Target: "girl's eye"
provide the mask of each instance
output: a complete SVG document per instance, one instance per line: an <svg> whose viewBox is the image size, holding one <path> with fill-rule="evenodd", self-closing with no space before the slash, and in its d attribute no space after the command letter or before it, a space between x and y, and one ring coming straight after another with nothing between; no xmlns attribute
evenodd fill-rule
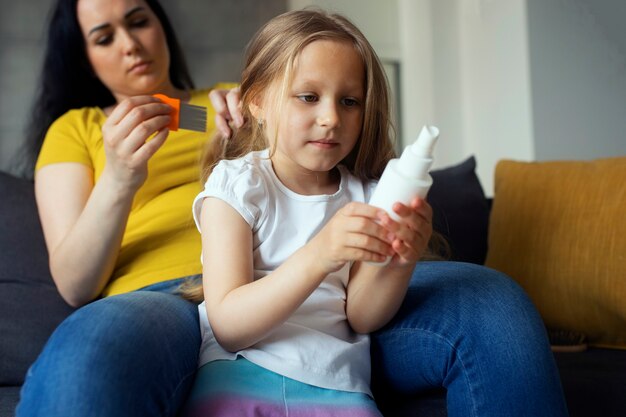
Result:
<svg viewBox="0 0 626 417"><path fill-rule="evenodd" d="M301 95L297 96L299 100L300 100L307 103L312 103L317 101L317 97L315 95L309 94L303 94L305 95Z"/></svg>
<svg viewBox="0 0 626 417"><path fill-rule="evenodd" d="M352 98L345 98L343 99L342 100L343 104L349 107L355 106L359 104L359 103L356 99Z"/></svg>

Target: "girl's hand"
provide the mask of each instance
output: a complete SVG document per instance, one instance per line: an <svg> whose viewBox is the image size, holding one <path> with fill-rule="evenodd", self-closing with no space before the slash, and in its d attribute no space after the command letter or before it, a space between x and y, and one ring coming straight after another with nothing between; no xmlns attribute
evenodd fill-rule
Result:
<svg viewBox="0 0 626 417"><path fill-rule="evenodd" d="M241 106L239 87L236 87L229 90L225 89L215 89L210 91L209 98L216 113L215 120L216 126L222 135L227 138L231 137L232 131L230 121L236 129L242 126L244 122Z"/></svg>
<svg viewBox="0 0 626 417"><path fill-rule="evenodd" d="M317 264L321 266L325 274L340 270L347 262L356 261L363 261L382 262L389 256L394 254L391 244L393 237L377 220L383 216L384 212L373 206L363 203L351 202L337 212L315 237L307 245L314 251L313 255Z"/></svg>
<svg viewBox="0 0 626 417"><path fill-rule="evenodd" d="M168 136L169 131L166 127L170 121L170 114L172 110L170 106L151 96L136 96L124 100L117 105L107 119L102 129L104 146L107 160L104 173L111 178L124 189L135 191L143 184L147 176L147 162L162 145Z"/></svg>
<svg viewBox="0 0 626 417"><path fill-rule="evenodd" d="M386 213L382 214L379 218L381 225L385 227L389 234L393 235L393 239L391 245L394 252L390 265L395 265L402 266L416 263L420 258L426 249L433 230L432 227L432 207L424 200L417 197L411 201L409 207L398 202L393 205L393 209L396 214L402 218L402 222L396 222Z"/></svg>

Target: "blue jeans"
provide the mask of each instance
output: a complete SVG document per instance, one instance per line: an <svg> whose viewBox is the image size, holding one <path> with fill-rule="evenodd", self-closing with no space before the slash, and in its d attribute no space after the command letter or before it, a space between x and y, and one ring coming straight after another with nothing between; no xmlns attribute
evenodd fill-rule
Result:
<svg viewBox="0 0 626 417"><path fill-rule="evenodd" d="M448 388L448 416L510 416L559 417L567 415L558 375L542 323L533 306L520 288L504 275L477 265L447 262L426 262L418 264L405 302L392 322L372 337L373 362L376 378L401 392L413 393L434 387ZM165 284L165 293L142 291L106 298L85 306L66 319L53 334L29 373L23 387L16 417L127 416L175 416L188 394L196 368L200 342L197 306L166 292L172 288Z"/></svg>
<svg viewBox="0 0 626 417"><path fill-rule="evenodd" d="M418 264L401 309L390 323L372 336L372 359L375 383L392 388L399 392L409 394L444 386L447 390L448 417L503 416L564 417L568 415L558 372L542 321L532 303L517 284L501 273L478 265L449 262L424 262Z"/></svg>
<svg viewBox="0 0 626 417"><path fill-rule="evenodd" d="M148 287L142 290L97 300L75 311L55 330L38 358L29 370L21 392L21 399L17 409L17 417L106 416L127 417L148 416L174 416L185 400L193 383L201 341L197 305L172 294L182 280L174 280Z"/></svg>

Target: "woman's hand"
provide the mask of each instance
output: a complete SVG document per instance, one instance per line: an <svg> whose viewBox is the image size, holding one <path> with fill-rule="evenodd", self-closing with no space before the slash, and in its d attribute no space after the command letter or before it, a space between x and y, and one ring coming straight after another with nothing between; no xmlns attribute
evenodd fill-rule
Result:
<svg viewBox="0 0 626 417"><path fill-rule="evenodd" d="M233 127L238 128L242 126L244 122L241 106L239 87L236 87L229 90L227 89L214 89L210 91L209 98L213 106L216 113L215 120L216 126L223 136L229 138L232 133L231 122Z"/></svg>
<svg viewBox="0 0 626 417"><path fill-rule="evenodd" d="M398 216L402 218L402 221L396 222L386 213L379 217L380 223L393 237L391 245L395 255L389 265L406 265L416 263L420 258L426 249L433 230L432 227L432 208L425 200L416 197L411 202L409 206L407 206L398 202L393 205L393 210Z"/></svg>
<svg viewBox="0 0 626 417"><path fill-rule="evenodd" d="M169 123L172 110L170 106L151 96L136 96L124 100L117 105L108 117L102 129L106 158L105 173L123 188L134 192L144 183L147 176L147 163L157 150L162 146L168 135L169 131L166 127Z"/></svg>
<svg viewBox="0 0 626 417"><path fill-rule="evenodd" d="M384 212L373 206L363 203L351 202L337 212L315 237L307 244L314 252L314 258L317 264L322 267L325 274L340 270L347 262L356 261L362 261L381 262L394 253L390 243L396 237L376 221L385 216Z"/></svg>

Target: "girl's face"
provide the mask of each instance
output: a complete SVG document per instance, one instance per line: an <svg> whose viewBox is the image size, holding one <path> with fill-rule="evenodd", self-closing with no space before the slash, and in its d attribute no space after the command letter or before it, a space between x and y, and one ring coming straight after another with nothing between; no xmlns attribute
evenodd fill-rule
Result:
<svg viewBox="0 0 626 417"><path fill-rule="evenodd" d="M79 24L84 37L88 59L95 74L112 93L118 102L129 96L159 92L171 93L173 88L169 78L170 57L164 32L159 20L146 3L142 0L79 0L77 6L77 15Z"/></svg>
<svg viewBox="0 0 626 417"><path fill-rule="evenodd" d="M350 153L360 137L363 121L365 94L365 69L362 59L353 46L346 42L331 40L319 40L311 43L303 49L296 60L292 82L282 109L282 114L261 115L267 122L268 135L271 142L278 122L276 148L272 160L274 168L279 178L312 178L316 181L328 177L328 173Z"/></svg>

